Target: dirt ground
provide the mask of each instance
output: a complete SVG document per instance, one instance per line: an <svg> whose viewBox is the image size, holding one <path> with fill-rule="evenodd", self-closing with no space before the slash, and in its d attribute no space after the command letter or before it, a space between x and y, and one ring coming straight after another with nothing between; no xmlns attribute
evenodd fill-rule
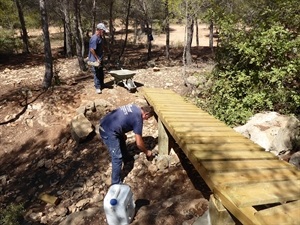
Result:
<svg viewBox="0 0 300 225"><path fill-rule="evenodd" d="M76 109L86 102L100 98L109 101L114 108L129 103L136 102L140 97L139 93L131 93L121 85L114 88L112 76L106 75L105 81L110 88L104 89L101 95L96 94L93 85L93 79L90 71L84 72L78 71L77 59L64 59L59 54L59 49L54 48L53 52L55 59L55 70L59 77L59 83L45 92L40 88L44 73L44 59L42 54L8 56L1 60L0 71L0 177L5 185L0 186L0 208L4 208L11 203L17 203L16 197L20 191L24 192L23 198L31 199L36 198L37 188L32 188L37 185L39 189L45 188L47 182L55 178L38 174L38 168L30 166L44 158L50 158L59 161L65 158L63 154L69 151L75 157L82 157L80 152L86 149L92 149L92 154L86 157L84 163L72 165L83 174L88 171L103 152L96 151L99 147L99 137L95 137L91 142L77 146L70 136L69 123L76 114ZM152 69L142 57L146 55L144 46L130 46L126 51L126 58L123 67L138 71L136 78L138 89L143 86L162 87L169 87L182 95L187 91L180 74L181 69L182 49L173 47L171 51L171 62L164 61L164 51L161 46L165 41L163 35L154 36L152 56L157 67L162 69L157 77L152 76ZM203 70L207 67L211 67L211 55L208 46L208 29L204 24L201 28L203 36L200 40L200 47L193 47L193 57L196 63L195 68ZM203 190L203 195L209 196L209 192L191 165L187 163L184 167L189 171L189 175L199 181L193 185ZM183 42L184 27L172 25L171 43L179 43ZM76 175L70 171L69 176L64 176L65 182L71 177ZM32 205L25 205L25 207L32 207ZM55 43L58 48L60 43ZM95 122L100 118L96 117ZM187 188L182 185L182 189Z"/></svg>
<svg viewBox="0 0 300 225"><path fill-rule="evenodd" d="M55 70L69 86L64 87L59 90L53 88L44 93L40 88L44 74L44 58L42 54L7 56L0 61L0 113L0 138L1 144L0 157L4 153L8 153L14 149L17 149L26 143L30 142L32 136L42 140L46 137L47 141L59 139L59 134L57 130L63 129L72 115L72 112L84 101L92 97L88 95L82 97L76 94L78 86L83 84L73 86L72 82L77 79L89 79L92 77L84 78L89 73L80 73L76 64L76 60L66 61L59 54L62 43L56 40L53 45L53 54L55 58ZM52 116L55 112L44 113L49 115L39 115L44 122L44 125L50 128L46 130L38 126L28 126L28 117L38 117L32 114L33 112L28 113L28 104L39 101L44 102L56 102L55 108L64 108L64 112L68 117L61 115L56 118ZM161 46L165 44L165 39L164 35L154 35L152 59L157 62L156 64L165 66L172 65L181 65L181 60L182 48L171 48L171 63L164 60L164 50ZM210 51L208 48L208 26L204 24L199 26L200 34L199 39L200 43L200 47L193 47L193 58L199 68L202 62L205 66L205 62L210 56ZM147 63L142 56L145 55L145 47L138 48L133 46L129 46L125 55L123 66L132 69L138 69L147 68ZM170 38L172 43L184 43L184 27L181 25L172 25ZM50 30L53 37L59 29L55 28ZM60 98L60 104L53 98ZM54 97L53 94L58 94L60 97ZM122 105L127 101L117 103ZM38 32L28 33L36 35ZM142 38L140 42L146 41ZM106 97L104 92L102 96ZM61 119L65 122L59 121Z"/></svg>

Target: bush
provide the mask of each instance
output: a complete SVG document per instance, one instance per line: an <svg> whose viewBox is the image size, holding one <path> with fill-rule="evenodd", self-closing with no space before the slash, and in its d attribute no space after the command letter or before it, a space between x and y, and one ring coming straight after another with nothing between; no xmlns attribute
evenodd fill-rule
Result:
<svg viewBox="0 0 300 225"><path fill-rule="evenodd" d="M0 38L0 53L3 54L10 54L18 52L19 49L23 50L22 49L22 40L18 38L14 37L14 30L1 29Z"/></svg>
<svg viewBox="0 0 300 225"><path fill-rule="evenodd" d="M212 75L213 85L211 89L212 98L210 100L209 111L221 120L230 125L235 125L245 123L248 118L254 114L261 111L276 111L283 114L300 114L300 79L299 75L300 67L299 53L300 49L300 38L292 32L288 30L284 27L276 24L267 28L258 26L251 29L239 29L234 26L226 24L219 33L221 42L216 56L217 65Z"/></svg>
<svg viewBox="0 0 300 225"><path fill-rule="evenodd" d="M1 209L0 214L0 224L3 225L16 225L21 224L19 223L22 218L22 214L24 210L24 209L22 204L14 205L16 204L10 204L7 208L3 209Z"/></svg>

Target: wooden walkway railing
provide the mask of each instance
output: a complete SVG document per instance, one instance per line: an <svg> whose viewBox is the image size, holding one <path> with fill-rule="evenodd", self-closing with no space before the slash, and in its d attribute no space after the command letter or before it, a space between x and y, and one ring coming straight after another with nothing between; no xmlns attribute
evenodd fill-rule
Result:
<svg viewBox="0 0 300 225"><path fill-rule="evenodd" d="M300 171L296 169L293 165L279 159L271 153L264 151L264 149L215 118L192 104L185 101L181 96L170 90L143 87L141 91L148 103L154 107L158 119L159 133L159 149L160 153L166 153L169 135L173 138L189 159L214 194L224 207L229 211L243 224L292 225L300 225Z"/></svg>

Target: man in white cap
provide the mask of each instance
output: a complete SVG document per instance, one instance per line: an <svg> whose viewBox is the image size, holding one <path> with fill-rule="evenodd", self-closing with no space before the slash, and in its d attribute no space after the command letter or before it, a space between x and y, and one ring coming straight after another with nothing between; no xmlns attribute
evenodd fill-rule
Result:
<svg viewBox="0 0 300 225"><path fill-rule="evenodd" d="M104 33L109 31L108 30L103 23L99 23L96 27L96 31L94 35L90 38L89 45L89 49L88 60L91 62L96 62L93 67L92 65L92 70L94 74L94 85L96 89L96 93L100 94L103 92L100 90L104 88L104 73L102 63L103 56L104 40Z"/></svg>

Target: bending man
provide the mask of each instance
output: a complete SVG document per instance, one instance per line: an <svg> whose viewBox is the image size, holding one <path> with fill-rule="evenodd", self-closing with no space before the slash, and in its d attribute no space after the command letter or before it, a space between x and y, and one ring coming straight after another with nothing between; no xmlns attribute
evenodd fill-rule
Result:
<svg viewBox="0 0 300 225"><path fill-rule="evenodd" d="M152 157L152 152L146 148L142 138L143 121L148 119L153 116L154 112L152 107L147 105L145 106L139 107L130 103L129 105L122 106L114 110L108 114L100 120L100 135L104 143L108 149L111 157L112 167L112 174L111 178L112 180L111 184L118 184L122 182L121 177L122 161L126 159L127 155L126 142L126 133L130 131L134 131L137 146L140 150L146 154L147 158Z"/></svg>

